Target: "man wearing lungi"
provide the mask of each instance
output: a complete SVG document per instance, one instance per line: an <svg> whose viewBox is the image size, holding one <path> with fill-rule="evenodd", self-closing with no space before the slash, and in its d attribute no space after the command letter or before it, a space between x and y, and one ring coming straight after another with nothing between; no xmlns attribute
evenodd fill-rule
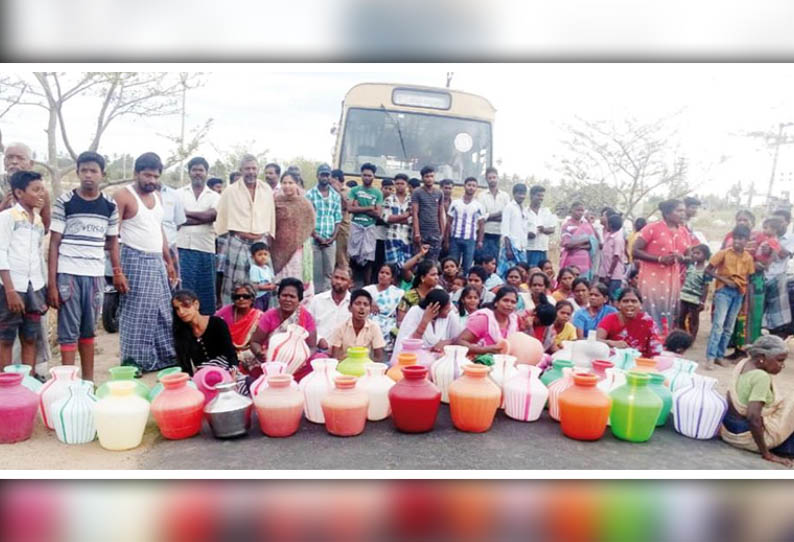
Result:
<svg viewBox="0 0 794 542"><path fill-rule="evenodd" d="M217 205L217 214L215 224L215 231L217 235L229 234L223 265L223 278L221 286L221 300L223 305L230 304L233 285L238 282L247 282L251 263L250 248L254 242L263 242L269 247L276 232L274 197L272 187L267 183L258 179L258 163L253 155L247 154L241 159L240 170L243 182L238 181L224 190Z"/></svg>
<svg viewBox="0 0 794 542"><path fill-rule="evenodd" d="M215 231L213 226L216 216L216 208L221 196L205 184L209 167L208 162L202 157L194 157L188 162L187 167L192 185L179 189L179 195L183 204L187 221L177 232L177 242L180 264L180 274L182 282L182 288L191 290L197 294L199 301L199 312L204 315L212 315L215 311Z"/></svg>
<svg viewBox="0 0 794 542"><path fill-rule="evenodd" d="M151 372L177 364L172 333L172 317L170 284L175 283L177 279L163 227L164 210L158 188L163 166L159 156L149 151L138 157L134 164L134 182L119 190L114 194L120 221L121 253L121 269L113 269L114 274L124 274L130 289L121 297L119 323L122 365L132 365L144 372Z"/></svg>

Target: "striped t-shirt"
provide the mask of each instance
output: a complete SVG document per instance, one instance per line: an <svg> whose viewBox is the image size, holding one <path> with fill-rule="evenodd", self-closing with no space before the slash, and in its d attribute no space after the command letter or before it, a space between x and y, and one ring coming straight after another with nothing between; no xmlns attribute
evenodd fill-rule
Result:
<svg viewBox="0 0 794 542"><path fill-rule="evenodd" d="M452 201L447 215L451 218L450 233L453 238L468 240L476 239L479 221L485 219L485 210L481 203L476 200L466 203L461 199Z"/></svg>
<svg viewBox="0 0 794 542"><path fill-rule="evenodd" d="M106 236L119 236L119 224L118 209L116 203L102 193L95 200L86 200L79 196L76 189L63 194L54 202L51 220L51 231L62 234L62 239L59 247L58 272L83 276L103 276L105 272L105 258L104 249Z"/></svg>

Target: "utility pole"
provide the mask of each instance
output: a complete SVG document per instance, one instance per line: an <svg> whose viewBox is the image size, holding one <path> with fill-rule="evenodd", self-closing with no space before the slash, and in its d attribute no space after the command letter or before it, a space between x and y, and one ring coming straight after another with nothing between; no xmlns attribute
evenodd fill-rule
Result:
<svg viewBox="0 0 794 542"><path fill-rule="evenodd" d="M179 149L180 154L179 173L179 183L181 187L184 183L184 148L185 134L186 100L187 80L188 74L184 72L180 74L182 86L182 96L181 119L181 129Z"/></svg>
<svg viewBox="0 0 794 542"><path fill-rule="evenodd" d="M748 195L747 208L750 209L752 208L752 203L754 195L754 181L751 181L750 185L748 189Z"/></svg>
<svg viewBox="0 0 794 542"><path fill-rule="evenodd" d="M769 184L767 196L767 205L771 202L773 186L777 167L779 151L781 144L786 143L790 143L790 141L784 141L783 133L785 128L794 125L794 123L779 123L778 132L774 142L775 147Z"/></svg>

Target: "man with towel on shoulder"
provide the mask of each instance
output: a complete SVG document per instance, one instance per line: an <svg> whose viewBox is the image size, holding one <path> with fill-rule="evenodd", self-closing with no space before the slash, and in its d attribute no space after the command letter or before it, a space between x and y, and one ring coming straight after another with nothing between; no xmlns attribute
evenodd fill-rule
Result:
<svg viewBox="0 0 794 542"><path fill-rule="evenodd" d="M234 183L224 190L217 205L217 215L215 223L215 230L217 235L229 234L223 273L223 281L221 287L221 300L224 305L231 303L231 294L234 283L248 281L251 258L250 247L254 242L263 242L269 247L276 232L276 224L273 191L269 184L258 179L258 163L253 155L248 154L243 156L240 162L240 170L243 182Z"/></svg>

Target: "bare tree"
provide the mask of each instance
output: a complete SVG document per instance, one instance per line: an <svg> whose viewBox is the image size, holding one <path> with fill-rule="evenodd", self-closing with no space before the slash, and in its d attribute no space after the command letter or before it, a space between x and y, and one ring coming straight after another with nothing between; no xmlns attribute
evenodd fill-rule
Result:
<svg viewBox="0 0 794 542"><path fill-rule="evenodd" d="M167 73L151 72L90 72L75 74L68 74L56 72L35 72L33 81L29 81L21 77L14 81L14 87L21 90L22 95L14 105L38 106L48 112L48 121L46 130L48 154L47 163L38 163L49 172L55 198L62 192L61 177L73 167L73 162L66 166L58 164L58 135L72 160L76 160L79 153L73 144L76 137L70 130L65 113L65 105L78 96L91 96L95 98L95 128L88 144L79 148L97 152L103 135L114 120L124 116L139 116L146 117L172 115L180 112L179 99L186 88L194 88L202 84L197 73L184 81ZM7 98L0 96L0 101L11 105Z"/></svg>
<svg viewBox="0 0 794 542"><path fill-rule="evenodd" d="M665 192L666 197L680 197L691 191L687 178L687 162L675 143L675 133L667 128L667 118L648 123L641 123L633 119L627 119L620 123L601 121L588 121L577 117L577 124L566 126L570 137L564 142L571 156L564 159L561 166L564 180L571 185L581 187L590 184L603 184L615 191L615 202L629 219L641 212L640 204L651 194Z"/></svg>
<svg viewBox="0 0 794 542"><path fill-rule="evenodd" d="M9 76L0 76L0 103L3 103L0 107L0 119L4 117L10 110L21 102L27 88L26 84L18 84ZM0 129L0 154L3 154L5 149L3 142L3 138L2 129Z"/></svg>

